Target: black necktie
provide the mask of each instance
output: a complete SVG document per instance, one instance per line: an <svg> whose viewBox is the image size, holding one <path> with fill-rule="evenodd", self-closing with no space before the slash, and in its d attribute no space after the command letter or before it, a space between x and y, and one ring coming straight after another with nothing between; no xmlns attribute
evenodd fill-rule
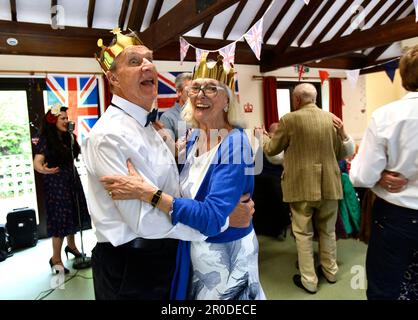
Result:
<svg viewBox="0 0 418 320"><path fill-rule="evenodd" d="M150 122L155 122L157 118L158 113L158 109L154 108L156 109L153 109L149 114L148 112L147 119L145 126L146 127L148 126Z"/></svg>

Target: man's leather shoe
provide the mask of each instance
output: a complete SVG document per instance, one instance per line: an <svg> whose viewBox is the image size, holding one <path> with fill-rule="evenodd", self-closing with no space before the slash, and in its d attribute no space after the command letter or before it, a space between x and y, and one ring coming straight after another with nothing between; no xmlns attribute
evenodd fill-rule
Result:
<svg viewBox="0 0 418 320"><path fill-rule="evenodd" d="M296 286L304 290L308 293L310 294L314 294L317 292L315 291L311 291L304 287L304 286L301 280L301 276L296 274L296 275L293 276L293 281Z"/></svg>
<svg viewBox="0 0 418 320"><path fill-rule="evenodd" d="M322 269L321 265L319 265L317 269L317 275L318 277L322 277L326 279L327 282L331 284L335 284L337 281L338 280L331 281L331 280L327 278Z"/></svg>

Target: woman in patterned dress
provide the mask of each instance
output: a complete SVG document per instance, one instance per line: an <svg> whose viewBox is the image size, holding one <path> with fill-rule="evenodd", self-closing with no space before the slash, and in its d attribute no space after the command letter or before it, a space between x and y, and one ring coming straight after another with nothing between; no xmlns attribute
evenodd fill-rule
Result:
<svg viewBox="0 0 418 320"><path fill-rule="evenodd" d="M45 115L42 121L42 127L40 136L35 148L34 167L37 172L43 174L46 213L47 215L47 235L52 238L53 255L49 262L52 269L57 273L63 269L65 273L69 273L68 269L64 267L61 257L61 251L64 237L67 237L67 245L64 249L68 259L68 253L72 254L76 257L82 257L75 244L74 235L79 229L78 204L83 228L86 229L91 227L90 217L88 213L86 201L80 179L77 171L73 163L73 159L77 158L80 152L80 147L75 137L73 140L73 156L71 155L72 133L67 132L68 124L67 108L55 104Z"/></svg>
<svg viewBox="0 0 418 320"><path fill-rule="evenodd" d="M177 263L177 267L172 286L172 299L225 300L249 300L266 299L259 280L258 259L258 242L252 224L245 228L228 227L227 219L242 195L248 193L252 194L254 186L254 166L251 147L245 132L237 124L237 107L234 102L234 96L229 87L222 82L211 78L199 78L194 80L188 90L189 99L184 110L184 119L196 128L188 138L186 149L186 159L180 174L182 198L175 198L163 192L155 206L167 214L173 224L182 223L198 230L207 237L206 241L180 242ZM128 162L130 175L126 177L103 177L102 180L113 199L128 199L134 197L152 204L157 189L144 180ZM190 264L192 272L189 276Z"/></svg>

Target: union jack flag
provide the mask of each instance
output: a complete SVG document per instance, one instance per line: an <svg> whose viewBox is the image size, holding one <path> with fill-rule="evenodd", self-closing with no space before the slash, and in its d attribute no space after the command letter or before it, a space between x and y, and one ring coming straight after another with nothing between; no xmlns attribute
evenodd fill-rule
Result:
<svg viewBox="0 0 418 320"><path fill-rule="evenodd" d="M220 55L223 57L223 63L224 69L228 70L231 68L231 64L234 65L236 43L235 42L231 44L220 49L219 50Z"/></svg>
<svg viewBox="0 0 418 320"><path fill-rule="evenodd" d="M160 114L170 108L175 104L177 97L176 92L175 79L177 75L182 72L164 72L162 73L158 73L158 89L157 104Z"/></svg>
<svg viewBox="0 0 418 320"><path fill-rule="evenodd" d="M258 60L260 60L260 56L262 40L263 26L263 16L262 18L258 20L244 36L244 37L255 54Z"/></svg>
<svg viewBox="0 0 418 320"><path fill-rule="evenodd" d="M53 104L58 103L68 108L67 112L70 121L74 121L76 124L74 132L77 136L80 144L90 131L98 119L99 115L98 96L98 88L97 79L95 75L79 76L55 75L48 75L46 79L47 91L47 103L48 107L52 106Z"/></svg>

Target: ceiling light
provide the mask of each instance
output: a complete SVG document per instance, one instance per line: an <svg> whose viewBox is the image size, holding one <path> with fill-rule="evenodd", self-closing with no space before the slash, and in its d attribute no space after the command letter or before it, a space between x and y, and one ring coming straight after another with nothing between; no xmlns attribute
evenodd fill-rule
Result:
<svg viewBox="0 0 418 320"><path fill-rule="evenodd" d="M8 45L12 46L16 46L18 44L18 40L15 38L8 38L6 41Z"/></svg>

